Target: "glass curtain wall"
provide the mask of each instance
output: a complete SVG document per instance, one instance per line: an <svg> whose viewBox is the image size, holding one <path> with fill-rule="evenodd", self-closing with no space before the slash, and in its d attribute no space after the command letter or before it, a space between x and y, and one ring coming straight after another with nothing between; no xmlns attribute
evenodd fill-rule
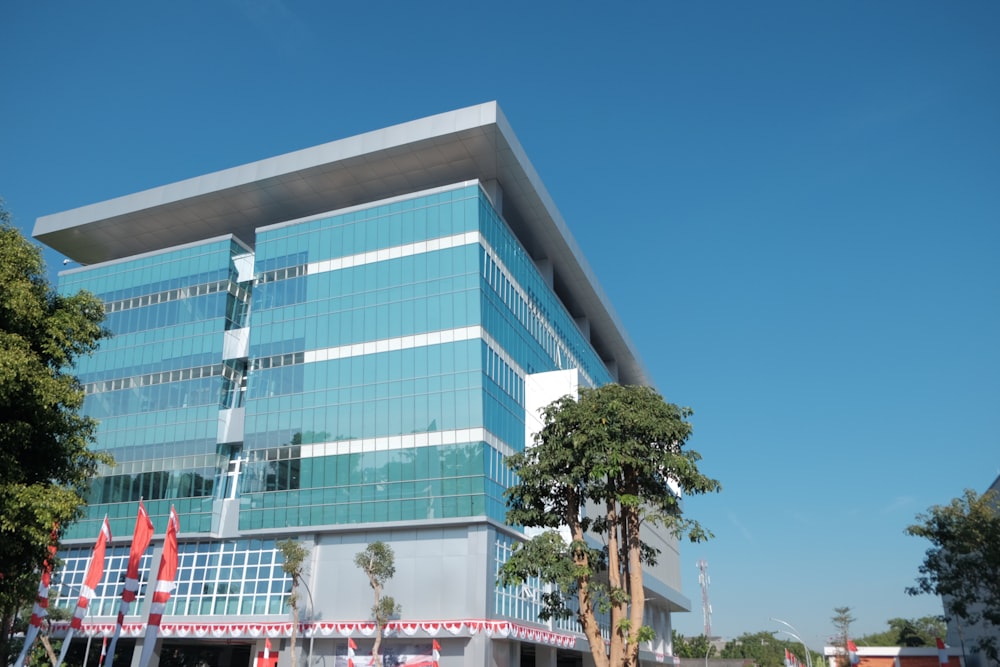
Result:
<svg viewBox="0 0 1000 667"><path fill-rule="evenodd" d="M134 526L137 501L142 497L153 520L167 516L171 503L185 519L185 532L208 532L212 525L212 501L228 460L217 449L218 411L233 399L223 388L237 380L233 364L222 361L224 331L244 326L250 285L239 285L232 258L249 251L230 237L63 273L59 289L66 294L85 288L103 300L107 312L105 324L113 333L92 356L79 359L76 372L86 391L84 413L99 420L96 449L110 451L116 462L93 482L86 518L67 529L66 538L94 538L106 513L114 535L129 535Z"/></svg>

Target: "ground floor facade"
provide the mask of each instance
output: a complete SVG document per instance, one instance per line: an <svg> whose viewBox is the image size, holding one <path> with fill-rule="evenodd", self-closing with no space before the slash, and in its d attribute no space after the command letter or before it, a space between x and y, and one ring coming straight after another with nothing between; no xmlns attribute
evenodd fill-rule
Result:
<svg viewBox="0 0 1000 667"><path fill-rule="evenodd" d="M298 594L299 626L294 629L288 599L292 581L283 569L276 538L190 541L180 543L175 589L163 615L157 649L160 664L183 667L206 665L271 667L260 660L268 642L279 667L295 664L346 667L350 641L355 643L355 665L368 665L376 631L371 612L374 597L366 575L354 563L355 556L376 540L388 544L395 554L395 574L385 585L384 595L392 596L402 609L384 631L381 652L384 666L432 664L436 641L440 666L519 667L523 665L556 667L592 664L589 645L575 619L538 621L546 585L534 579L517 588L497 586L497 574L519 538L510 528L486 522L451 523L428 520L425 524L296 534L296 540L308 550ZM111 548L103 584L97 589L82 631L75 636L67 664L95 664L105 642L114 632L126 557L123 546ZM143 560L139 598L126 618L116 653L116 665L137 665L151 602L151 591L162 544ZM643 645L644 664L670 662L671 612L682 609L683 600L671 602L650 579L645 623L654 629L656 639ZM72 590L83 569L83 553L68 559L58 585L63 592ZM54 624L53 637L64 636L66 624ZM292 662L292 636L296 641L296 661Z"/></svg>

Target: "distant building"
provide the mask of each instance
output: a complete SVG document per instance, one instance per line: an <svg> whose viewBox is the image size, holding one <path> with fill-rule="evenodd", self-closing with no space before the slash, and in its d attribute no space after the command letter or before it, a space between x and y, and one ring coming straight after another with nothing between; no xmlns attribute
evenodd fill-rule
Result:
<svg viewBox="0 0 1000 667"><path fill-rule="evenodd" d="M860 662L854 667L942 667L939 652L935 647L881 647L859 646L857 652ZM824 654L828 663L828 667L841 667L846 659L843 647L839 646L824 646ZM950 646L946 649L948 658L947 667L966 667L960 647Z"/></svg>
<svg viewBox="0 0 1000 667"><path fill-rule="evenodd" d="M139 498L153 515L159 546L171 504L181 513L179 582L162 620L163 651L220 665L250 665L268 637L285 665L291 626L285 597L291 583L280 567L276 542L291 535L309 546L298 648L329 667L344 665L350 636L363 656L371 649L371 589L352 557L373 540L387 541L396 552L396 575L385 588L403 607L382 647L385 654L430 655L433 640L441 645L441 667L589 664L589 648L575 621L537 622L544 587L534 580L517 589L496 586L497 572L524 534L505 524L504 492L513 481L503 459L525 447L538 423L535 409L579 388L609 383L651 384L645 366L499 107L491 103L453 111L38 219L33 236L84 266L60 273L60 291L87 289L103 299L113 336L75 369L86 390L85 413L99 419L98 446L116 458L92 485L87 517L69 530L58 579L66 604L75 598L101 519L108 513L115 538L104 582L91 603L84 630L92 636L112 631ZM646 579L647 619L657 638L641 646L644 665L670 658L671 613L691 609L681 589L677 541L665 533L650 540L663 552ZM121 646L139 645L160 546L142 562L143 589Z"/></svg>

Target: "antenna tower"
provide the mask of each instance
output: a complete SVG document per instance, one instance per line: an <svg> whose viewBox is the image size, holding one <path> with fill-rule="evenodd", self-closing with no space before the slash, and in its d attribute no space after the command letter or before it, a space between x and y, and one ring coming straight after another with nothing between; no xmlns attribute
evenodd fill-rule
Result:
<svg viewBox="0 0 1000 667"><path fill-rule="evenodd" d="M709 599L709 590L710 578L707 572L708 568L708 563L704 560L699 560L697 564L700 572L699 577L699 581L702 592L702 600L704 627L705 638L712 638L711 621L712 608Z"/></svg>

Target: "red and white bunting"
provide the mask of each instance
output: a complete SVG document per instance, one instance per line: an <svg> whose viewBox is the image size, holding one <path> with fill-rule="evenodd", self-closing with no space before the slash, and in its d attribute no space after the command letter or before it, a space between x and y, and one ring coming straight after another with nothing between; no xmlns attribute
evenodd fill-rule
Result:
<svg viewBox="0 0 1000 667"><path fill-rule="evenodd" d="M396 629L401 631L404 625L409 627L407 637L424 637L436 639L443 627L456 636L470 636L481 633L491 638L511 638L565 648L573 648L576 644L577 636L505 621L481 619L465 619L444 621L394 621ZM187 637L228 639L289 638L294 624L288 622L274 623L175 623L163 621L158 628L158 635L165 637ZM352 640L359 635L366 636L374 625L369 621L350 622L321 622L299 623L298 633L312 633L317 637L339 637ZM88 624L83 631L93 636L110 633L116 628L111 624ZM139 637L153 625L137 623L123 625L123 632L132 637ZM58 637L68 630L67 623L52 623L51 630L53 637Z"/></svg>

